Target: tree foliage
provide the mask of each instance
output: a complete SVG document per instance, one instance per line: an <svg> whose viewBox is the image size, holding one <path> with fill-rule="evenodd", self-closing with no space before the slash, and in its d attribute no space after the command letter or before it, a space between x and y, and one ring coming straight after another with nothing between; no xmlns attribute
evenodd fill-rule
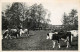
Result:
<svg viewBox="0 0 80 52"><path fill-rule="evenodd" d="M9 24L7 20L4 15L4 12L2 12L2 29L7 29Z"/></svg>
<svg viewBox="0 0 80 52"><path fill-rule="evenodd" d="M47 21L50 22L50 19L47 19L47 20L45 19L46 13L48 12L44 9L44 7L42 6L42 4L40 4L38 5L38 4L34 4L32 6L29 6L29 7L26 6L26 7L24 3L20 3L20 2L14 2L14 3L13 2L11 6L8 6L5 12L5 16L6 18L5 18L8 21L8 27L10 27L10 28L15 28L19 26L22 26L22 28L30 28L30 29L39 28L39 27L43 27L44 25L43 24L45 23L45 20L47 22ZM5 23L5 21L4 20L2 20ZM4 17L1 17L4 18ZM48 24L48 23L47 23ZM3 26L3 25L2 26ZM45 26L46 26L46 25Z"/></svg>
<svg viewBox="0 0 80 52"><path fill-rule="evenodd" d="M66 27L66 29L78 29L78 19L77 10L73 9L72 9L70 13L69 14L68 16L65 12L63 18L63 25L67 26Z"/></svg>

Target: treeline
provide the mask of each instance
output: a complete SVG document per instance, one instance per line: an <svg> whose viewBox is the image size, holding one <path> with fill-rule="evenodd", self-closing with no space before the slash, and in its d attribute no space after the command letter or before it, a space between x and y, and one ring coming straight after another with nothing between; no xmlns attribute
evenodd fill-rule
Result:
<svg viewBox="0 0 80 52"><path fill-rule="evenodd" d="M63 21L64 29L69 30L78 30L78 17L77 12L78 14L77 10L73 9L72 9L70 13L66 14L65 12L63 16Z"/></svg>
<svg viewBox="0 0 80 52"><path fill-rule="evenodd" d="M37 28L42 29L42 28L45 29L50 21L50 20L48 17L46 20L45 16L47 15L49 18L50 14L50 12L49 14L47 9L44 9L43 5L41 4L37 5L39 4L33 4L32 6L28 6L24 4L26 3L14 2L16 3L12 3L12 5L7 5L7 9L4 11L2 11L2 29L13 28L21 27L22 28L35 29Z"/></svg>

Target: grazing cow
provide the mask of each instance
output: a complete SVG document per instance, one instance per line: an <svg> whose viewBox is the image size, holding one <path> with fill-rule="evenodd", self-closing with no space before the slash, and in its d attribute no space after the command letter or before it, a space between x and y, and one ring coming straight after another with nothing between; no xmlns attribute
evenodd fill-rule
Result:
<svg viewBox="0 0 80 52"><path fill-rule="evenodd" d="M3 34L4 39L5 38L9 38L12 39L12 35L13 36L17 38L17 35L20 36L20 32L16 29L10 29L6 30Z"/></svg>
<svg viewBox="0 0 80 52"><path fill-rule="evenodd" d="M20 29L20 36L24 35L22 34L27 34L28 37L29 35L28 29Z"/></svg>
<svg viewBox="0 0 80 52"><path fill-rule="evenodd" d="M48 33L47 35L47 39L51 39L53 43L53 49L55 46L56 41L55 43L56 40L58 43L59 49L60 47L60 40L64 40L64 42L67 42L67 48L68 48L70 44L71 46L71 32L67 32L63 33L65 32L61 33L59 32L58 34L52 33Z"/></svg>
<svg viewBox="0 0 80 52"><path fill-rule="evenodd" d="M3 33L3 38L8 38L8 30L5 30Z"/></svg>
<svg viewBox="0 0 80 52"><path fill-rule="evenodd" d="M10 29L9 31L10 39L13 35L14 36L17 38L19 36L20 38L20 30L18 29Z"/></svg>

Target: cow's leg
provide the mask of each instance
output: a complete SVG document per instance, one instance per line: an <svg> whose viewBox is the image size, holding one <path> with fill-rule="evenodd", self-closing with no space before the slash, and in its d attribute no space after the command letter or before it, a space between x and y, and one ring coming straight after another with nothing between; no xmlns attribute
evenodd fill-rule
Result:
<svg viewBox="0 0 80 52"><path fill-rule="evenodd" d="M60 43L58 43L58 47L61 48Z"/></svg>
<svg viewBox="0 0 80 52"><path fill-rule="evenodd" d="M61 48L59 40L58 41L58 47Z"/></svg>
<svg viewBox="0 0 80 52"><path fill-rule="evenodd" d="M53 49L55 47L55 43L57 43L53 40L52 39L53 45Z"/></svg>
<svg viewBox="0 0 80 52"><path fill-rule="evenodd" d="M9 39L10 38L10 34L7 34L5 38Z"/></svg>
<svg viewBox="0 0 80 52"><path fill-rule="evenodd" d="M29 29L27 32L27 33L29 37Z"/></svg>
<svg viewBox="0 0 80 52"><path fill-rule="evenodd" d="M72 43L73 36L71 36L73 35L69 36L69 42L70 48L72 46L71 41Z"/></svg>
<svg viewBox="0 0 80 52"><path fill-rule="evenodd" d="M8 32L4 38L7 38L7 40L9 35Z"/></svg>
<svg viewBox="0 0 80 52"><path fill-rule="evenodd" d="M18 31L17 35L17 38L20 37L20 33Z"/></svg>
<svg viewBox="0 0 80 52"><path fill-rule="evenodd" d="M19 34L15 34L15 35L17 39L17 35Z"/></svg>
<svg viewBox="0 0 80 52"><path fill-rule="evenodd" d="M20 37L22 34L22 32L20 32Z"/></svg>
<svg viewBox="0 0 80 52"><path fill-rule="evenodd" d="M12 39L11 35L9 35L9 38Z"/></svg>
<svg viewBox="0 0 80 52"><path fill-rule="evenodd" d="M8 37L8 33L7 35L2 38L7 38Z"/></svg>
<svg viewBox="0 0 80 52"><path fill-rule="evenodd" d="M49 37L48 35L46 39L49 39Z"/></svg>
<svg viewBox="0 0 80 52"><path fill-rule="evenodd" d="M66 48L70 47L69 46L69 37L67 37L67 47Z"/></svg>
<svg viewBox="0 0 80 52"><path fill-rule="evenodd" d="M71 43L73 39L73 38L72 34L71 37Z"/></svg>
<svg viewBox="0 0 80 52"><path fill-rule="evenodd" d="M26 32L27 36L29 36L28 31L27 34Z"/></svg>
<svg viewBox="0 0 80 52"><path fill-rule="evenodd" d="M6 36L4 36L3 39L8 37Z"/></svg>
<svg viewBox="0 0 80 52"><path fill-rule="evenodd" d="M20 37L20 33L19 32L18 37Z"/></svg>
<svg viewBox="0 0 80 52"><path fill-rule="evenodd" d="M29 37L29 32L28 35Z"/></svg>
<svg viewBox="0 0 80 52"><path fill-rule="evenodd" d="M18 37L16 38L20 37L20 35L18 31L16 36Z"/></svg>
<svg viewBox="0 0 80 52"><path fill-rule="evenodd" d="M69 46L69 42L67 42L67 47L66 48L70 47Z"/></svg>
<svg viewBox="0 0 80 52"><path fill-rule="evenodd" d="M28 34L27 34L28 36L30 35Z"/></svg>
<svg viewBox="0 0 80 52"><path fill-rule="evenodd" d="M6 36L2 38L7 38L7 36Z"/></svg>

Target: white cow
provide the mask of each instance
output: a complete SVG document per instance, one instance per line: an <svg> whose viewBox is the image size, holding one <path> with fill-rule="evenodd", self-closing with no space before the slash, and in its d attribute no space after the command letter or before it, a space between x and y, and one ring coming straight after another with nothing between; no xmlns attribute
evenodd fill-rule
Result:
<svg viewBox="0 0 80 52"><path fill-rule="evenodd" d="M73 36L76 37L78 36L78 30L72 30L70 31Z"/></svg>
<svg viewBox="0 0 80 52"><path fill-rule="evenodd" d="M71 32L72 36L71 35L71 40L72 42L74 37L78 37L78 30L71 30L67 32Z"/></svg>
<svg viewBox="0 0 80 52"><path fill-rule="evenodd" d="M20 29L20 36L24 35L22 34L27 34L27 36L29 36L28 31L28 29Z"/></svg>

